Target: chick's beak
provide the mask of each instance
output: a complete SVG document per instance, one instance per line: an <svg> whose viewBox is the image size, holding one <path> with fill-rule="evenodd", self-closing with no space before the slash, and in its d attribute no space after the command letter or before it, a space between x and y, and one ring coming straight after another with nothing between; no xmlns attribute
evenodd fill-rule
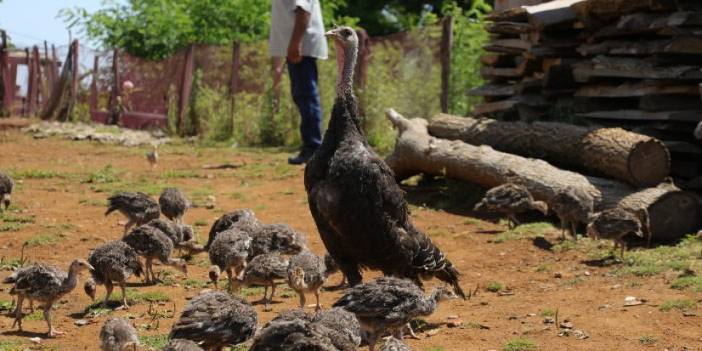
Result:
<svg viewBox="0 0 702 351"><path fill-rule="evenodd" d="M88 270L91 272L93 272L95 270L93 266L89 264L86 266L88 266Z"/></svg>

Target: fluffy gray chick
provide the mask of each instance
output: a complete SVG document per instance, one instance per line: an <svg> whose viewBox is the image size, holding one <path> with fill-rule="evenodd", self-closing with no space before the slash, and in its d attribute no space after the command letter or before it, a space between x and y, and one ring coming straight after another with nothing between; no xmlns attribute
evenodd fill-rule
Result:
<svg viewBox="0 0 702 351"><path fill-rule="evenodd" d="M114 211L118 211L128 218L128 222L125 224L124 235L126 235L131 227L135 225L142 225L154 219L160 218L160 207L156 201L146 194L139 192L120 192L108 198L108 209L105 214L105 217Z"/></svg>
<svg viewBox="0 0 702 351"><path fill-rule="evenodd" d="M191 206L191 202L187 197L179 188L165 188L160 195L159 199L159 203L161 211L167 218L177 223L181 224L183 223L182 218Z"/></svg>
<svg viewBox="0 0 702 351"><path fill-rule="evenodd" d="M165 234L157 228L149 226L140 226L135 228L127 235L122 240L130 246L141 256L145 257L146 279L146 283L153 283L156 279L153 270L153 259L159 260L162 264L170 266L178 270L187 275L187 263L182 259L175 259L170 257L173 251L174 246L172 240Z"/></svg>
<svg viewBox="0 0 702 351"><path fill-rule="evenodd" d="M219 233L223 232L229 229L238 229L249 235L258 229L261 225L254 212L248 209L240 209L223 215L213 223L208 236L208 241L204 248L208 251L210 246Z"/></svg>
<svg viewBox="0 0 702 351"><path fill-rule="evenodd" d="M101 351L119 351L136 350L139 345L138 336L136 330L129 321L123 318L115 317L111 317L106 320L101 329L99 334L101 342Z"/></svg>
<svg viewBox="0 0 702 351"><path fill-rule="evenodd" d="M120 287L122 292L122 296L123 308L129 308L126 297L126 281L133 275L140 277L144 271L143 266L135 250L125 242L121 241L110 241L95 248L89 255L88 261L94 268L91 272L93 279L86 282L85 289L88 294L91 288L87 284L98 284L105 285L106 289L106 294L102 305L107 306L111 294L113 289L113 283L117 283ZM94 298L94 286L92 286L93 293L92 297Z"/></svg>
<svg viewBox="0 0 702 351"><path fill-rule="evenodd" d="M291 255L297 254L306 248L305 237L300 233L296 232L293 228L286 224L271 224L262 226L251 234L252 240L250 258L250 260L259 255L274 252L278 252L282 254Z"/></svg>
<svg viewBox="0 0 702 351"><path fill-rule="evenodd" d="M6 211L8 209L11 203L11 195L13 191L14 185L13 179L6 173L0 171L0 209L1 211L3 206Z"/></svg>
<svg viewBox="0 0 702 351"><path fill-rule="evenodd" d="M270 311L270 303L274 297L276 286L276 281L286 279L289 261L277 253L261 254L248 263L242 274L234 280L234 289L238 290L241 285L249 286L254 285L259 285L264 286L264 295L261 302L265 303L264 310ZM267 296L268 288L271 287L271 293L270 297Z"/></svg>
<svg viewBox="0 0 702 351"><path fill-rule="evenodd" d="M292 257L291 257L287 271L287 276L288 284L292 289L296 291L299 296L300 302L300 308L304 309L306 300L305 293L311 292L314 293L316 300L316 311L320 310L321 306L319 300L319 293L328 275L324 260L308 250L306 250Z"/></svg>
<svg viewBox="0 0 702 351"><path fill-rule="evenodd" d="M210 261L213 265L210 269L209 276L216 289L219 278L222 271L226 272L228 276L230 289L233 289L235 285L234 281L234 277L238 277L243 271L246 266L251 243L251 239L249 235L237 229L230 229L218 234L211 244L208 250Z"/></svg>
<svg viewBox="0 0 702 351"><path fill-rule="evenodd" d="M161 351L204 351L198 344L190 340L182 339L171 339L168 344L161 349Z"/></svg>

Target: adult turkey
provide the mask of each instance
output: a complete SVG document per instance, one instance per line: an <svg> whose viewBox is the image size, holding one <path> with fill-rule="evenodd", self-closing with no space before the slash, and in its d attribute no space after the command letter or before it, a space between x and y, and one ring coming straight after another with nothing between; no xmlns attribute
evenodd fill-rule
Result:
<svg viewBox="0 0 702 351"><path fill-rule="evenodd" d="M353 90L353 73L358 47L358 39L354 30L348 27L337 27L326 34L335 39L339 61L340 77L337 83L337 94L330 121L322 145L307 164L305 171L305 183L310 209L326 248L347 278L351 287L363 281L360 270L364 268L380 270L387 275L409 278L421 285L420 278L435 277L452 285L456 293L466 298L459 284L459 273L437 246L422 232L411 223L403 193L397 183L393 172L379 156L372 150L362 129L362 124Z"/></svg>

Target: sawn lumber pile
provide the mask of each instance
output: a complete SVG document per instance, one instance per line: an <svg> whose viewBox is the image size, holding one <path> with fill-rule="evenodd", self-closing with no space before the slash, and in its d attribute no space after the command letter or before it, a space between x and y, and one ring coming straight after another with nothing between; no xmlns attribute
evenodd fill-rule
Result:
<svg viewBox="0 0 702 351"><path fill-rule="evenodd" d="M699 95L702 78L702 0L556 0L537 5L518 7L491 13L486 29L492 38L485 46L487 53L481 60L483 65L481 73L487 84L470 91L475 95L484 97L484 103L476 107L475 115L508 120L528 121L571 118L592 126L618 127L660 139L669 150L672 162L670 171L679 186L687 189L702 190L702 142L692 134L702 119L702 100Z"/></svg>

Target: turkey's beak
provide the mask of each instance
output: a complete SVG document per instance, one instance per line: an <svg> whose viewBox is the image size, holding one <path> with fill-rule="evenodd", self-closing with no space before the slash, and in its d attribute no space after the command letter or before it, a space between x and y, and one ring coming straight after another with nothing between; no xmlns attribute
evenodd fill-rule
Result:
<svg viewBox="0 0 702 351"><path fill-rule="evenodd" d="M328 37L332 38L336 40L340 40L341 38L336 29L332 29L334 30L327 31L325 34L326 37Z"/></svg>

